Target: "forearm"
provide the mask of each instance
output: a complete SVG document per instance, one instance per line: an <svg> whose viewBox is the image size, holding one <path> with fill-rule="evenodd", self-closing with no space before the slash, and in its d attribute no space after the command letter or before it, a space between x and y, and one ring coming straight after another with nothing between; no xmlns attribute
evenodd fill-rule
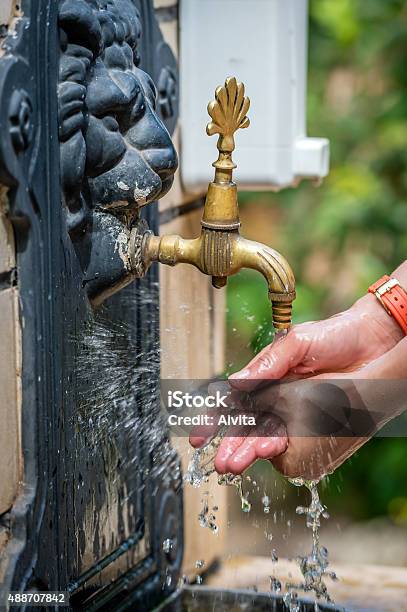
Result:
<svg viewBox="0 0 407 612"><path fill-rule="evenodd" d="M406 336L389 351L371 363L361 370L363 377L370 380L405 380L407 383L407 336Z"/></svg>
<svg viewBox="0 0 407 612"><path fill-rule="evenodd" d="M392 349L355 374L353 381L367 410L374 416L375 422L379 429L389 421L406 411L407 407L407 336Z"/></svg>
<svg viewBox="0 0 407 612"><path fill-rule="evenodd" d="M333 471L384 426L390 421L407 410L407 336L390 350L370 364L356 372L342 375L334 374L330 377L326 375L320 378L320 382L333 388L337 380L338 389L346 393L351 411L350 416L347 408L346 420L349 418L349 425L355 433L346 435L304 436L295 435L296 423L290 423L297 418L301 418L300 425L307 422L306 416L309 405L313 410L320 405L322 417L338 409L337 423L341 422L345 403L332 404L331 397L327 397L324 386L320 388L321 394L316 402L318 386L312 387L318 379L286 384L286 393L302 383L312 401L299 401L298 394L292 392L292 402L287 395L286 400L282 405L289 415L279 414L280 418L288 424L289 442L286 451L272 460L275 467L288 477L302 476L311 479L317 479L323 475Z"/></svg>

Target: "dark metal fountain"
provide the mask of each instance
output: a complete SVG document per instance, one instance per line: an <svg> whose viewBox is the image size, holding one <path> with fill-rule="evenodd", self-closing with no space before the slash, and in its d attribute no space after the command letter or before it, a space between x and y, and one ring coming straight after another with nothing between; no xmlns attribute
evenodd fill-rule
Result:
<svg viewBox="0 0 407 612"><path fill-rule="evenodd" d="M2 558L2 595L11 591L69 590L73 606L82 609L149 609L176 589L182 558L182 492L178 458L169 445L167 430L159 421L158 284L156 272L113 295L122 284L123 264L121 245L111 237L125 232L144 204L158 200L171 185L178 160L168 132L174 128L177 115L176 62L158 27L152 5L148 0L34 0L22 0L20 12L4 34L0 64L0 179L7 189L8 211L16 236L18 289L20 294L23 353L22 388L23 485L10 511L0 517L0 524L9 541ZM151 227L158 231L157 204L151 203L145 214ZM106 300L98 310L91 302L96 293ZM162 542L170 537L173 546L165 553Z"/></svg>

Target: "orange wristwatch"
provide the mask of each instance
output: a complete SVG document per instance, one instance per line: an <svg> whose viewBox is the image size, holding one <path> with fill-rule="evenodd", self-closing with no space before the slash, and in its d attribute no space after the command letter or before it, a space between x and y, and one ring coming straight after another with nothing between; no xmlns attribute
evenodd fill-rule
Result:
<svg viewBox="0 0 407 612"><path fill-rule="evenodd" d="M401 286L398 280L392 277L385 275L372 285L369 287L368 291L376 296L388 314L394 318L407 336L407 293Z"/></svg>

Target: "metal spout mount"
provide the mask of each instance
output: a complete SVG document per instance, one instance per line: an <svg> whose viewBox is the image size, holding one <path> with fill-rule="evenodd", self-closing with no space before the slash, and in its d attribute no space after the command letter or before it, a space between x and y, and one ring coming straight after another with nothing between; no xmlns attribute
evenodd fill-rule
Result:
<svg viewBox="0 0 407 612"><path fill-rule="evenodd" d="M267 245L246 239L239 234L240 224L236 186L231 177L236 166L231 157L235 148L234 133L240 128L247 128L250 122L247 114L250 104L249 98L245 96L244 85L232 77L225 80L225 86L216 88L215 100L209 103L208 110L211 120L206 129L208 135L218 134L218 158L213 164L215 171L214 181L209 184L201 222L202 227L200 236L194 239L185 239L177 235L155 236L143 226L137 224L131 231L129 245L129 257L133 274L139 277L144 276L151 263L155 261L172 266L181 263L192 264L205 274L212 276L213 287L220 288L226 285L228 276L235 274L243 268L250 268L258 271L264 276L268 286L268 293L272 308L273 325L277 330L290 328L291 323L292 303L295 298L295 282L293 272L284 257Z"/></svg>

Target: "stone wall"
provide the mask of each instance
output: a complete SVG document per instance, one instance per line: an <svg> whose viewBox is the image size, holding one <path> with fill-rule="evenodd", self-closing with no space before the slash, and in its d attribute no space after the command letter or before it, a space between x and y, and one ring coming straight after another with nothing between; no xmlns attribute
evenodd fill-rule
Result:
<svg viewBox="0 0 407 612"><path fill-rule="evenodd" d="M20 383L21 361L21 347L19 302L15 262L15 247L12 227L8 217L8 207L7 190L0 186L0 515L8 511L12 505L17 494L22 471L21 448L21 394ZM16 10L15 3L10 0L3 0L0 4L0 36L6 32ZM5 530L0 525L0 550L6 539Z"/></svg>

